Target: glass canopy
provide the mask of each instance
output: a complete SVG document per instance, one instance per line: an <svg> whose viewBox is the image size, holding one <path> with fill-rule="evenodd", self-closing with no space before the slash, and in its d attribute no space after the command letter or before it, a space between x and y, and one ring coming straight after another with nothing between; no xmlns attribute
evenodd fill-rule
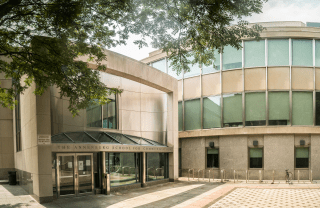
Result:
<svg viewBox="0 0 320 208"><path fill-rule="evenodd" d="M83 131L81 132L70 132L62 133L55 135L54 134L51 138L51 142L54 143L95 143L106 144L104 143L113 144L117 144L136 145L157 146L161 146L165 147L165 145L159 143L145 138L135 136L127 135L119 133L95 131Z"/></svg>

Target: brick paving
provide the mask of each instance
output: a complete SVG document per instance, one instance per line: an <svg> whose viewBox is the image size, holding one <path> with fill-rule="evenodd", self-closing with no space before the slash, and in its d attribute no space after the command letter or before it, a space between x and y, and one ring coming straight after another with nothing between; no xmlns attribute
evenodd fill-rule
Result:
<svg viewBox="0 0 320 208"><path fill-rule="evenodd" d="M320 207L320 182L312 184L306 181L299 184L295 183L291 185L279 181L273 184L269 181L260 184L256 181L250 181L250 183L245 183L245 181L221 183L217 180L213 183L205 180L201 180L189 181L185 178L180 178L180 181L173 183L168 183L139 189L119 191L110 195L86 195L78 197L62 197L50 203L40 205L19 186L0 185L0 208L7 207L23 208L27 207L44 208L69 208L100 207L119 208L123 207L127 208L131 207L146 208L165 208L169 207L180 208L197 208L204 207L208 208L225 207Z"/></svg>

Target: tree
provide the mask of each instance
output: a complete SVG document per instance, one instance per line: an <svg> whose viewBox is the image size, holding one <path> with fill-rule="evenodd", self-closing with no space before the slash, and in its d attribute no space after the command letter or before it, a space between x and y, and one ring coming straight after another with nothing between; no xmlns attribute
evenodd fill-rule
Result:
<svg viewBox="0 0 320 208"><path fill-rule="evenodd" d="M153 46L162 49L169 54L175 70L179 73L183 70L189 71L188 63L210 65L214 59L213 50L223 50L222 46L229 45L240 48L239 40L245 36L258 38L262 27L258 26L247 29L247 22L242 21L241 17L261 12L262 4L266 0L124 0L0 0L0 58L0 72L13 79L13 88L0 88L0 102L2 106L13 108L16 103L14 97L28 88L33 81L36 85L35 94L41 95L48 86L56 85L61 91L61 96L66 96L70 98L69 110L76 116L79 109L86 108L93 100L102 104L108 101L107 96L112 93L121 93L120 89L107 87L99 81L99 71L106 69L100 62L107 59L103 50L121 44L125 44L128 39L130 33L140 34L142 39L134 41L140 47L147 46L146 37L151 37ZM98 66L97 70L91 70L86 63L76 58L80 56L88 56L90 61L94 61ZM230 26L235 19L240 20L237 25ZM191 62L186 58L192 55L196 58ZM21 85L20 80L25 80ZM193 53L187 53L191 49Z"/></svg>

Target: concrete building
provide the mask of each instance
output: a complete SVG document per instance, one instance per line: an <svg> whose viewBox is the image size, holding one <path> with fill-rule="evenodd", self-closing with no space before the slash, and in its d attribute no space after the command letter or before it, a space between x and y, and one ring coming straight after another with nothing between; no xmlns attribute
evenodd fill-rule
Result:
<svg viewBox="0 0 320 208"><path fill-rule="evenodd" d="M158 69L178 79L179 121L179 163L180 175L186 176L189 169L195 169L195 177L199 173L201 178L203 173L209 178L209 170L213 170L215 178L225 177L234 179L234 174L241 179L247 178L256 180L285 179L285 169L293 172L294 179L320 179L320 44L320 29L318 23L286 22L272 22L268 23L258 23L267 28L261 34L261 41L256 41L246 38L242 40L242 50L237 50L229 46L225 46L223 54L215 53L216 60L213 66L190 66L191 71L178 76L172 71L164 53L160 50L150 53L148 57L141 61Z"/></svg>
<svg viewBox="0 0 320 208"><path fill-rule="evenodd" d="M103 63L107 65L107 70L101 73L101 81L109 87L120 87L123 91L122 95L110 96L111 102L103 106L92 106L79 112L79 116L73 117L68 108L69 102L67 97L60 98L59 88L52 86L41 96L37 96L32 92L36 89L34 84L17 98L20 104L14 111L4 108L0 108L0 179L8 179L8 170L17 170L17 182L41 204L66 195L77 195L92 193L103 193L106 187L105 178L106 174L110 174L110 183L111 191L151 185L176 180L178 175L178 81L174 78L143 63L106 50L108 61ZM0 79L2 87L11 86L11 79L6 79L2 73ZM90 64L91 69L95 68L95 64Z"/></svg>

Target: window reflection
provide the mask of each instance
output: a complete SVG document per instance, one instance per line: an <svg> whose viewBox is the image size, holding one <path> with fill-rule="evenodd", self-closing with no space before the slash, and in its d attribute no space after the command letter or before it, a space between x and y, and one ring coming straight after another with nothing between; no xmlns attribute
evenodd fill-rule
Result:
<svg viewBox="0 0 320 208"><path fill-rule="evenodd" d="M147 181L150 181L164 179L168 178L168 153L148 153L146 154L147 158L147 168L146 166L147 172L146 177Z"/></svg>
<svg viewBox="0 0 320 208"><path fill-rule="evenodd" d="M237 49L230 46L226 46L224 49L223 56L223 70L226 70L236 68L242 68L242 50L237 50Z"/></svg>
<svg viewBox="0 0 320 208"><path fill-rule="evenodd" d="M242 126L242 94L240 93L236 94L233 94L223 95L223 121L224 127L233 127Z"/></svg>

